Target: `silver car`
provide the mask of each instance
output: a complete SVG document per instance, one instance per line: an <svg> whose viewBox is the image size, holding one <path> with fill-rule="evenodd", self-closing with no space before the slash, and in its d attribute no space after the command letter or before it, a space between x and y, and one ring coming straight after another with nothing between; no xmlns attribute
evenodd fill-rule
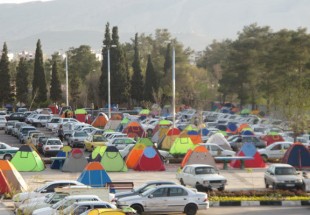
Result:
<svg viewBox="0 0 310 215"><path fill-rule="evenodd" d="M150 189L139 195L124 197L117 200L117 207L122 208L129 206L136 210L137 214L141 214L144 212L149 212L157 214L176 212L177 213L184 213L187 215L195 215L198 210L206 210L209 206L208 198L208 194L200 192L191 189L180 185L162 185Z"/></svg>
<svg viewBox="0 0 310 215"><path fill-rule="evenodd" d="M266 188L267 188L271 185L273 189L282 188L294 189L295 188L303 188L303 183L302 176L299 175L294 167L288 164L272 164L267 170L265 173L264 178Z"/></svg>
<svg viewBox="0 0 310 215"><path fill-rule="evenodd" d="M70 136L68 140L68 145L74 148L84 148L84 143L85 139L89 136L88 135L86 132L82 131L76 131L74 132L70 135Z"/></svg>

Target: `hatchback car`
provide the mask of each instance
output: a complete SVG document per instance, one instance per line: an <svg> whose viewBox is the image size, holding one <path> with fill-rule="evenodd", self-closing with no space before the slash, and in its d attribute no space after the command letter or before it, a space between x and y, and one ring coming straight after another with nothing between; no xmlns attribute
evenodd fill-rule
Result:
<svg viewBox="0 0 310 215"><path fill-rule="evenodd" d="M129 206L136 210L137 214L147 213L149 212L158 214L175 212L178 213L184 213L187 215L192 215L196 214L198 210L206 210L209 206L208 198L208 194L200 192L195 191L189 188L185 187L181 185L161 185L148 190L143 193L139 195L132 196L121 198L117 201L117 206L121 208L127 207Z"/></svg>
<svg viewBox="0 0 310 215"><path fill-rule="evenodd" d="M298 188L302 189L303 187L303 183L302 176L297 173L295 168L292 166L288 164L272 164L267 170L265 173L264 178L266 188L267 188L271 185L273 189L283 188L294 189L294 188Z"/></svg>

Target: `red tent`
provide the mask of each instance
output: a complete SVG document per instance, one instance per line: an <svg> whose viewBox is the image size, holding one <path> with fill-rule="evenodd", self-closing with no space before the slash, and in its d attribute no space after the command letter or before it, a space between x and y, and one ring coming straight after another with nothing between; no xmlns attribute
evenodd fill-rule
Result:
<svg viewBox="0 0 310 215"><path fill-rule="evenodd" d="M12 192L11 187L9 183L6 178L1 169L0 170L0 194L10 193Z"/></svg>
<svg viewBox="0 0 310 215"><path fill-rule="evenodd" d="M267 135L269 134L265 135L266 136L262 137L262 140L266 141L267 145L267 146L275 142L278 142L285 141L281 135Z"/></svg>
<svg viewBox="0 0 310 215"><path fill-rule="evenodd" d="M159 155L158 151L153 148L155 147L149 146L145 148L142 155L141 155L139 160L136 165L133 169L135 170L142 171L165 171L165 167L163 162Z"/></svg>

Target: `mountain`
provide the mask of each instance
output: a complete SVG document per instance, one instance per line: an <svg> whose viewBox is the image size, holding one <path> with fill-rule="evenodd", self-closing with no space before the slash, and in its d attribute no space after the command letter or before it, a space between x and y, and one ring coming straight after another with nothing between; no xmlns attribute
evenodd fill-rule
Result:
<svg viewBox="0 0 310 215"><path fill-rule="evenodd" d="M242 30L243 26L256 22L260 25L270 25L277 29L287 27L296 28L302 24L304 20L309 20L310 16L305 9L305 1L277 0L270 1L250 0L238 0L234 1L228 0L112 0L56 0L45 2L33 2L21 4L0 4L0 17L1 23L0 44L6 41L11 52L19 52L23 50L34 51L37 39L41 39L43 51L49 53L62 49L66 50L70 47L77 47L83 44L89 45L94 49L101 49L105 26L108 21L110 25L119 27L120 42L129 42L136 32L154 35L155 29L162 28L167 28L171 34L184 44L197 51L202 50L215 39L220 40L227 38L236 38L237 32Z"/></svg>

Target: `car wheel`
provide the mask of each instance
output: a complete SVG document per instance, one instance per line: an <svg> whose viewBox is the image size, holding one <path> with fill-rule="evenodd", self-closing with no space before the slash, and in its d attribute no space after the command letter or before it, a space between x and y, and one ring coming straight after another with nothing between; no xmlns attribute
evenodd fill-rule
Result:
<svg viewBox="0 0 310 215"><path fill-rule="evenodd" d="M222 187L218 188L218 191L224 191L225 190L225 186L223 185Z"/></svg>
<svg viewBox="0 0 310 215"><path fill-rule="evenodd" d="M186 186L182 178L180 180L180 184L184 186Z"/></svg>
<svg viewBox="0 0 310 215"><path fill-rule="evenodd" d="M265 163L268 162L268 158L267 155L261 155L262 158Z"/></svg>
<svg viewBox="0 0 310 215"><path fill-rule="evenodd" d="M135 213L141 215L143 212L144 211L142 206L137 204L133 205L130 207L132 208L137 212Z"/></svg>
<svg viewBox="0 0 310 215"><path fill-rule="evenodd" d="M269 188L269 184L268 184L266 179L264 180L265 182L265 188Z"/></svg>
<svg viewBox="0 0 310 215"><path fill-rule="evenodd" d="M277 187L276 183L273 183L272 186L273 190L276 190L277 188Z"/></svg>
<svg viewBox="0 0 310 215"><path fill-rule="evenodd" d="M8 154L4 156L3 159L6 160L10 161L12 159L12 155Z"/></svg>
<svg viewBox="0 0 310 215"><path fill-rule="evenodd" d="M186 215L196 215L197 211L198 210L196 205L192 204L190 204L186 206L184 211Z"/></svg>

